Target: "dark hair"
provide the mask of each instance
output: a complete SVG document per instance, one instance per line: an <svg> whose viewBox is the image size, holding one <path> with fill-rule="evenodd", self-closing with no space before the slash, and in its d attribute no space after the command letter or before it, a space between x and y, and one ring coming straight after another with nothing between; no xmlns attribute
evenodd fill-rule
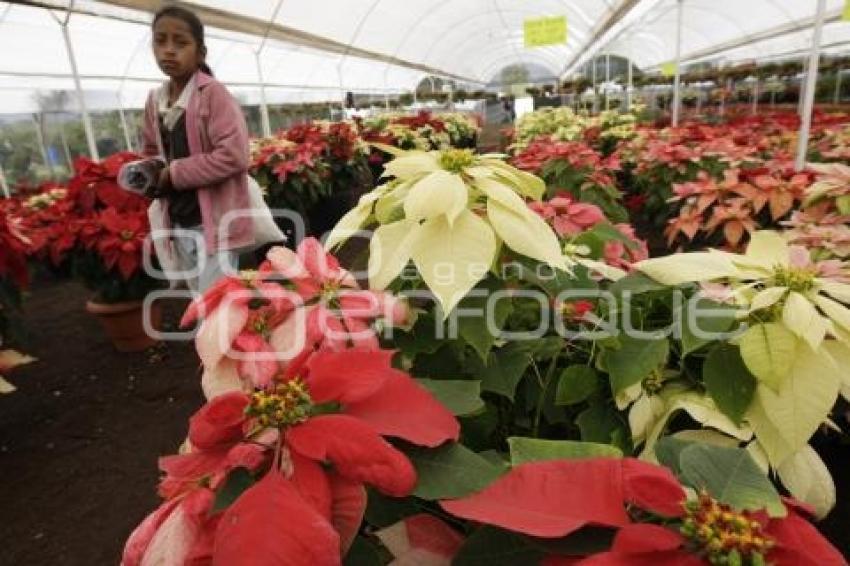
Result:
<svg viewBox="0 0 850 566"><path fill-rule="evenodd" d="M167 6L160 9L155 15L152 22L152 28L163 17L170 17L181 20L188 25L191 34L198 45L198 47L205 56L207 51L204 39L204 25L195 13L185 8L178 6ZM204 60L199 65L199 70L213 77L213 73Z"/></svg>

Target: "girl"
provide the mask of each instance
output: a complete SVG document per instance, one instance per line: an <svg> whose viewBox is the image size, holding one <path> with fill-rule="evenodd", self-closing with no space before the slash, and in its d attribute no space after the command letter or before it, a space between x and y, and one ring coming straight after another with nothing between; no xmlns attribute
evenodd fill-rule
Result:
<svg viewBox="0 0 850 566"><path fill-rule="evenodd" d="M159 88L150 92L145 109L143 135L143 155L161 157L166 164L161 171L158 185L148 194L155 199L149 211L152 228L175 229L172 240L154 239L160 262L170 280L175 276L168 271L177 271L193 291L203 292L221 276L237 266L237 251L255 244L252 204L257 205L248 185L249 147L247 127L240 108L224 86L214 79L205 61L204 26L195 14L184 8L169 5L155 15L152 26L153 51L158 67L170 78ZM268 210L260 198L259 206Z"/></svg>

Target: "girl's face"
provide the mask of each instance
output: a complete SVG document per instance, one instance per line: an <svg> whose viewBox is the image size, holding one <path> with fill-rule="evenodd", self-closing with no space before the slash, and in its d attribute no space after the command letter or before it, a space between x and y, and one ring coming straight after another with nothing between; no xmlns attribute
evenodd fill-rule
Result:
<svg viewBox="0 0 850 566"><path fill-rule="evenodd" d="M191 32L189 25L183 20L168 16L163 16L156 23L153 29L153 49L157 64L164 74L175 80L187 80L198 68L204 57L198 44Z"/></svg>

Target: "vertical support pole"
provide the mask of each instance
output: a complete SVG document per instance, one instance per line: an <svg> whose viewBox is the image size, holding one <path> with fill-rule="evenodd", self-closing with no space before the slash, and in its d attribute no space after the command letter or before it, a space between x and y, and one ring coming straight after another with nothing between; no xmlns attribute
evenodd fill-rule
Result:
<svg viewBox="0 0 850 566"><path fill-rule="evenodd" d="M683 0L677 0L677 25L676 38L675 61L674 94L673 99L672 118L671 123L673 127L678 126L681 101L680 83L681 83L680 59L681 55L681 37L683 12L682 8Z"/></svg>
<svg viewBox="0 0 850 566"><path fill-rule="evenodd" d="M759 88L759 80L757 76L753 85L752 96L752 114L757 115L758 110Z"/></svg>
<svg viewBox="0 0 850 566"><path fill-rule="evenodd" d="M610 109L609 82L610 84L610 53L606 53L606 60L605 83L606 83L605 90L605 109L608 110Z"/></svg>
<svg viewBox="0 0 850 566"><path fill-rule="evenodd" d="M70 149L64 129L64 125L60 122L58 125L60 138L63 148L69 172L73 172L73 159L71 154Z"/></svg>
<svg viewBox="0 0 850 566"><path fill-rule="evenodd" d="M627 59L627 81L626 102L625 106L627 111L631 110L632 101L633 79L633 72L631 59Z"/></svg>
<svg viewBox="0 0 850 566"><path fill-rule="evenodd" d="M834 105L838 105L840 102L841 86L843 69L839 69L836 74L836 84L833 101Z"/></svg>
<svg viewBox="0 0 850 566"><path fill-rule="evenodd" d="M795 166L798 172L804 168L808 144L816 84L818 71L819 53L825 10L825 0L818 0L816 18L811 49L808 61L808 71L806 75L806 85L802 121L800 128Z"/></svg>
<svg viewBox="0 0 850 566"><path fill-rule="evenodd" d="M265 87L260 56L261 56L261 50L254 51L257 74L259 82L260 96L260 108L262 135L266 138L271 137L270 121L266 97Z"/></svg>
<svg viewBox="0 0 850 566"><path fill-rule="evenodd" d="M592 112L595 113L597 112L598 104L597 76L597 59L595 54L592 59L592 79L593 95Z"/></svg>
<svg viewBox="0 0 850 566"><path fill-rule="evenodd" d="M5 198L10 198L10 189L8 185L2 165L0 162L0 190L1 188Z"/></svg>
<svg viewBox="0 0 850 566"><path fill-rule="evenodd" d="M808 75L808 58L805 58L802 65L803 78L801 78L800 82L798 100L798 114L802 119L803 113L804 99L805 97L806 79Z"/></svg>
<svg viewBox="0 0 850 566"><path fill-rule="evenodd" d="M98 161L100 157L97 150L91 119L86 106L84 94L82 87L77 64L68 28L68 17L60 24L73 77L78 100L79 108L81 113L90 156L93 160Z"/></svg>
<svg viewBox="0 0 850 566"><path fill-rule="evenodd" d="M127 151L134 151L133 144L132 146L128 125L124 111L123 107L123 103L120 92L116 94L118 102L118 109L120 121L125 141L125 146Z"/></svg>
<svg viewBox="0 0 850 566"><path fill-rule="evenodd" d="M42 163L52 172L52 167L48 159L47 149L41 125L41 120L44 116L40 111L37 115L33 113L32 119L40 152L42 159Z"/></svg>

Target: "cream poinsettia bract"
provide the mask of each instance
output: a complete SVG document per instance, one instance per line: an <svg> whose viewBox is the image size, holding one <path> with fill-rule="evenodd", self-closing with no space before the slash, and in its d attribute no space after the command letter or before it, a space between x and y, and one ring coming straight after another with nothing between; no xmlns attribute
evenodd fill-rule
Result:
<svg viewBox="0 0 850 566"><path fill-rule="evenodd" d="M379 148L396 156L385 167L384 176L393 178L361 198L357 206L342 218L328 239L325 246L332 248L342 243L358 230L373 223L379 224L371 238L368 270L371 289L384 289L397 277L411 259L447 316L457 304L488 272L498 256L503 244L514 252L566 271L569 260L563 256L556 234L540 217L528 208L526 199L539 200L546 189L542 180L504 163L498 154L475 155L471 150L452 149L440 151L403 151L380 144Z"/></svg>

